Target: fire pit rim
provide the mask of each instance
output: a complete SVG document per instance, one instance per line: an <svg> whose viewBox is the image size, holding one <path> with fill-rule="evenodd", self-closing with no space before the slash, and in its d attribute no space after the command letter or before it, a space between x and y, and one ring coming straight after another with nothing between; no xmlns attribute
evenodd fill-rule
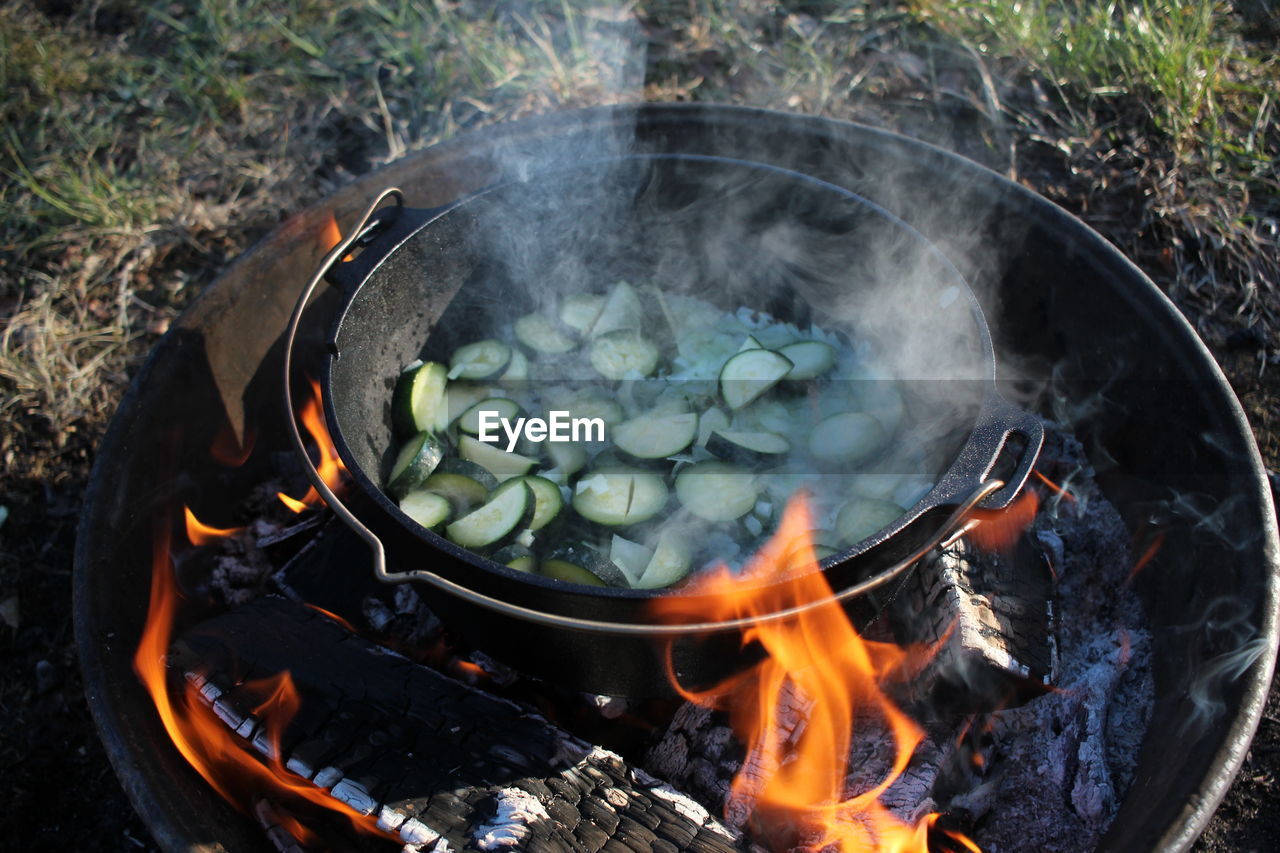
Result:
<svg viewBox="0 0 1280 853"><path fill-rule="evenodd" d="M173 797L172 785L157 784L154 767L140 758L150 752L133 741L135 726L107 674L109 646L104 642L89 593L93 585L94 535L101 528L111 490L103 473L129 442L132 424L123 416L135 408L158 364L180 346L179 335L195 318L216 306L221 285L252 262L257 252L289 236L291 223L284 222L250 247L196 297L152 351L129 384L101 441L90 473L77 529L73 563L72 617L86 700L111 763L132 803L160 845L169 851L224 850L222 843L193 842L191 827L181 810L166 806ZM710 123L782 123L828 139L858 135L916 152L990 185L993 199L1000 192L1033 209L1044 224L1087 235L1095 234L1083 221L1039 195L987 167L927 142L855 122L741 106L691 103L595 107L499 125L459 137L384 166L348 186L371 188L386 181L385 175L409 161L434 158L487 136L499 138L533 122L549 132L611 120L683 123L701 115ZM1153 313L1180 341L1179 354L1185 362L1194 356L1217 381L1218 402L1227 421L1249 439L1247 458L1239 460L1252 476L1255 487L1252 497L1262 511L1261 552L1269 568L1260 609L1262 635L1274 639L1280 626L1280 534L1264 465L1244 412L1212 354L1183 316L1129 258L1105 240L1094 244L1095 255L1108 266L1146 284L1116 291L1131 303ZM1269 643L1241 679L1241 697L1230 726L1196 792L1186 800L1178 818L1151 844L1154 849L1187 850L1201 833L1237 775L1262 716L1276 663L1276 646ZM151 760L182 767L175 750L167 747ZM145 697L141 684L129 684L123 692Z"/></svg>

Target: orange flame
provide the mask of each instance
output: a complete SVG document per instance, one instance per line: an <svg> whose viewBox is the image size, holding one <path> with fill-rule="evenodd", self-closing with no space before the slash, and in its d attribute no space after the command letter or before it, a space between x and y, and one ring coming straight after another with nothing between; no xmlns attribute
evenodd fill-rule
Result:
<svg viewBox="0 0 1280 853"><path fill-rule="evenodd" d="M1162 531L1157 534L1147 546L1142 554L1135 563L1126 579L1126 583L1132 583L1137 576L1155 557L1163 545L1165 540L1165 533Z"/></svg>
<svg viewBox="0 0 1280 853"><path fill-rule="evenodd" d="M742 646L757 643L768 653L762 662L704 692L685 689L672 674L672 682L687 700L728 708L731 726L747 746L747 759L732 785L729 808L736 812L750 811L752 825L766 835L797 830L798 838L772 839L772 846L821 850L925 853L935 816L913 825L903 822L877 800L907 766L924 733L885 693L881 684L916 670L930 651L868 641L859 636L839 604L828 601L790 620L756 623L742 633ZM833 591L818 567L810 532L813 527L808 499L802 493L789 503L778 531L738 576L723 566L698 578L688 595L665 596L654 604L659 617L671 622L752 618L807 603L829 599ZM891 734L895 750L891 773L868 790L849 796L845 789L850 751L856 727L875 719ZM786 572L798 554L813 571ZM803 721L794 720L797 704L805 708ZM978 849L965 839L961 841L970 850Z"/></svg>
<svg viewBox="0 0 1280 853"><path fill-rule="evenodd" d="M967 527L966 534L972 543L980 549L989 552L1007 552L1011 550L1019 538L1033 523L1039 508L1039 494L1033 489L1027 487L1007 508L1000 510L976 510Z"/></svg>
<svg viewBox="0 0 1280 853"><path fill-rule="evenodd" d="M220 540L237 534L245 529L241 527L227 528L221 529L206 525L197 518L189 507L184 506L184 512L187 537L191 544L201 546L212 544Z"/></svg>
<svg viewBox="0 0 1280 853"><path fill-rule="evenodd" d="M196 682L188 677L182 690L170 690L166 660L180 597L175 577L168 526L164 525L155 538L149 608L142 636L134 658L134 670L153 699L164 728L181 755L223 798L245 811L252 800L268 794L285 802L310 803L345 816L358 831L384 838L389 837L376 828L376 817L361 814L284 767L279 740L301 702L287 670L271 679L242 687L250 696L264 696L251 711L270 746L268 756L261 759L242 737L231 731L207 705ZM306 830L294 820L287 827L298 838L305 840ZM188 525L195 519L187 510Z"/></svg>
<svg viewBox="0 0 1280 853"><path fill-rule="evenodd" d="M1077 498L1071 492L1048 478L1048 477L1038 470L1033 469L1033 473L1038 479L1042 483L1057 494L1070 501L1075 502Z"/></svg>
<svg viewBox="0 0 1280 853"><path fill-rule="evenodd" d="M299 420L318 448L319 460L316 467L324 483L336 491L341 482L341 476L346 470L331 439L323 413L320 382L309 378L311 394L298 413ZM295 499L281 492L276 495L293 512L300 513L309 507L318 505L322 499L314 487L310 487L302 499Z"/></svg>

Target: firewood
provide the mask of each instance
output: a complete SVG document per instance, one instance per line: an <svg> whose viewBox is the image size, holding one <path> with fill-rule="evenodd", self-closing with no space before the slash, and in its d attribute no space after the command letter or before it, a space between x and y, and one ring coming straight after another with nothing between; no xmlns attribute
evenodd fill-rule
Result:
<svg viewBox="0 0 1280 853"><path fill-rule="evenodd" d="M263 598L187 630L171 652L170 666L193 683L225 724L245 739L246 749L270 750L263 723L250 713L262 700L244 685L288 671L302 702L299 712L283 727L280 758L288 768L363 814L378 815L379 825L414 849L427 849L443 839L452 850L513 848L534 850L617 851L668 849L726 851L739 849L737 837L690 797L630 765L617 755L579 740L521 706L460 683L354 635L333 620L301 604L280 598Z"/></svg>

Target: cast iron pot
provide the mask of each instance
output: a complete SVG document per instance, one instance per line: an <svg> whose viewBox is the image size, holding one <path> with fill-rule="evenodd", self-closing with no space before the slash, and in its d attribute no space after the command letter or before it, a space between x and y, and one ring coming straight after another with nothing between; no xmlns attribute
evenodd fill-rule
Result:
<svg viewBox="0 0 1280 853"><path fill-rule="evenodd" d="M742 622L660 624L648 608L655 596L697 593L589 587L515 571L459 546L411 521L381 489L395 454L390 402L394 379L416 357L447 362L450 351L562 296L621 278L657 282L670 292L698 295L730 311L745 305L767 310L777 318L846 331L853 340L873 340L892 374L909 380L906 441L928 446L940 474L933 488L891 524L821 563L833 588L859 622L873 618L887 588L973 508L1002 509L1017 495L1030 472L1043 439L1040 421L1004 400L995 390L995 358L987 323L966 281L941 252L901 220L854 193L799 173L745 161L694 155L635 155L602 159L492 187L445 207L427 210L371 205L368 220L330 254L327 276L348 294L335 319L322 389L331 436L355 486L351 513L329 492L330 503L379 552L378 575L389 581L421 581L439 615L470 642L513 666L572 687L612 695L659 695L671 690L663 659L669 651L680 683L706 687L739 666ZM682 610L710 613L691 599Z"/></svg>

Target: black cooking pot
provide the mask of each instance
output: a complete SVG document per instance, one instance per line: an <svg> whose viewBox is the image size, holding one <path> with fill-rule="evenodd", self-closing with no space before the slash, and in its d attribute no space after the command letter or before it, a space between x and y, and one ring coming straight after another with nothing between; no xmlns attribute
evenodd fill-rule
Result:
<svg viewBox="0 0 1280 853"><path fill-rule="evenodd" d="M803 326L811 322L872 343L892 374L906 379L910 443L923 447L938 475L934 487L887 527L821 562L833 588L856 620L869 619L895 579L946 536L971 508L1005 508L1024 485L1042 442L1040 421L1005 401L994 389L995 359L989 330L974 295L958 271L936 247L888 211L844 189L802 174L756 163L707 156L662 154L603 159L545 171L484 190L449 205L427 210L373 204L365 221L330 256L297 305L295 327L311 290L323 274L347 293L335 320L322 389L331 436L355 486L343 505L327 493L330 502L379 552L379 574L387 581L418 580L438 614L468 641L522 670L581 689L614 695L657 695L670 690L663 661L669 647L681 683L707 686L741 663L739 625L731 623L660 625L650 610L654 597L693 593L581 586L508 569L420 527L381 490L395 451L391 412L392 386L403 366L419 357L444 360L452 349L562 296L620 278L657 282L670 292L695 295L728 310L749 305Z"/></svg>

